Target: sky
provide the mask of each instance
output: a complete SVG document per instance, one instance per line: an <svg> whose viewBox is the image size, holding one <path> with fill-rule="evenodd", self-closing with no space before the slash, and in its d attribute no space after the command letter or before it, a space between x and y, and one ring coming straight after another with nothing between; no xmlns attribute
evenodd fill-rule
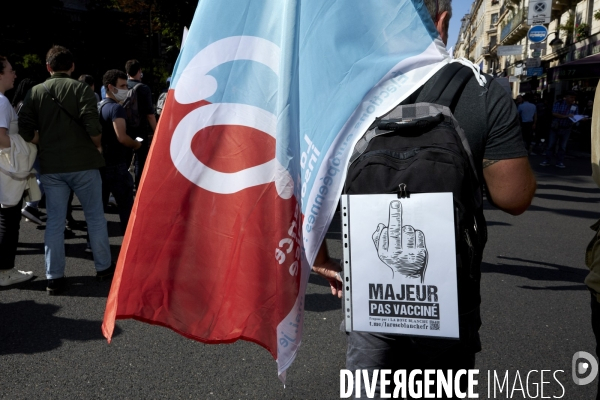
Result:
<svg viewBox="0 0 600 400"><path fill-rule="evenodd" d="M462 17L470 11L471 6L473 2L472 0L452 0L452 17L450 22L449 31L449 36L447 46L448 50L455 45L458 38L461 22Z"/></svg>

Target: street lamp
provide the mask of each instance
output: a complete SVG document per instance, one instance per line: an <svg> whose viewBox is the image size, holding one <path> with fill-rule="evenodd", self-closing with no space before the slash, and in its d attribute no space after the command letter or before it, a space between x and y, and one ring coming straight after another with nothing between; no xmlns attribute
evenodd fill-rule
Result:
<svg viewBox="0 0 600 400"><path fill-rule="evenodd" d="M559 33L559 31L555 31L548 34L548 36L552 34L555 34L556 36L554 39L549 42L549 44L554 52L555 52L561 48L564 43L560 38L558 35Z"/></svg>

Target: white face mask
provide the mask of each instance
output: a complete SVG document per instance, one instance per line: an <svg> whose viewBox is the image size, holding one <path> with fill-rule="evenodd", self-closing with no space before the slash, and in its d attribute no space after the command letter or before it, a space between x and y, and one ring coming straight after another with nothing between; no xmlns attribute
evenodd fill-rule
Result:
<svg viewBox="0 0 600 400"><path fill-rule="evenodd" d="M128 90L129 89L121 89L114 87L115 91L111 92L113 93L113 95L118 102L122 102L123 101L127 98Z"/></svg>

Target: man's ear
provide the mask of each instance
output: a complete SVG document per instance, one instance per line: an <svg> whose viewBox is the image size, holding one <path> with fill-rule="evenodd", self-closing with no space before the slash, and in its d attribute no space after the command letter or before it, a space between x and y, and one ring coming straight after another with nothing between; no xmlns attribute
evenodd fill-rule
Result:
<svg viewBox="0 0 600 400"><path fill-rule="evenodd" d="M68 72L71 73L73 72L75 68L75 65L74 62Z"/></svg>
<svg viewBox="0 0 600 400"><path fill-rule="evenodd" d="M46 68L47 70L50 74L51 76L54 72L48 63L46 63Z"/></svg>
<svg viewBox="0 0 600 400"><path fill-rule="evenodd" d="M434 22L436 29L441 37L444 44L447 44L448 36L449 19L449 15L448 11L445 11L440 14L439 14L437 18Z"/></svg>

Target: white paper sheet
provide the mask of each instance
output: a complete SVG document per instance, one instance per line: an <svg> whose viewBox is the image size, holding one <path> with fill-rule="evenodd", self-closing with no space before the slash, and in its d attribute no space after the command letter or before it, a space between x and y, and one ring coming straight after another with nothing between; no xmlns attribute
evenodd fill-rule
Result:
<svg viewBox="0 0 600 400"><path fill-rule="evenodd" d="M344 265L345 269L346 327L347 331L359 331L453 338L459 338L454 215L452 193L432 193L428 194L413 194L408 198L399 199L396 194L382 195L342 195L342 220L344 239Z"/></svg>

